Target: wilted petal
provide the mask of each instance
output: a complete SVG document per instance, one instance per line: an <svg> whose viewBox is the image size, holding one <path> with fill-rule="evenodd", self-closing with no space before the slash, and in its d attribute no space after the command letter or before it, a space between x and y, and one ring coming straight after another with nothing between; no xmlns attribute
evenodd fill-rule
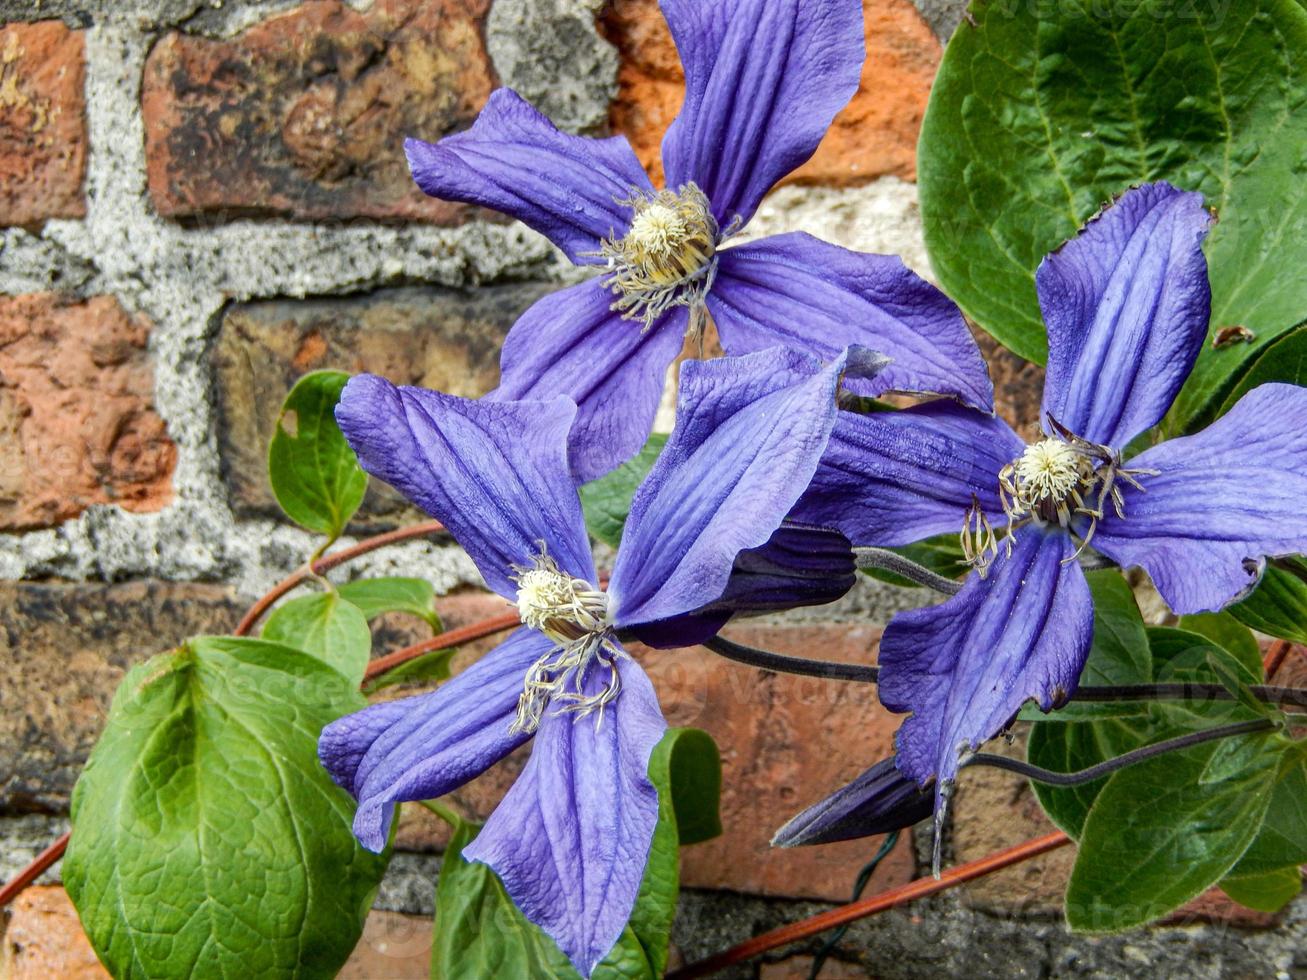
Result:
<svg viewBox="0 0 1307 980"><path fill-rule="evenodd" d="M595 582L595 572L578 497L567 464L567 438L577 408L564 396L547 401L499 402L472 401L425 389L395 386L375 375L358 375L347 384L336 410L337 421L365 470L395 487L446 527L476 563L490 588L509 599L516 598L516 589L510 577L513 564L528 564L543 545L561 568L582 579Z"/></svg>
<svg viewBox="0 0 1307 980"><path fill-rule="evenodd" d="M934 806L934 793L921 788L898 769L894 757L878 762L851 782L794 817L777 831L772 841L773 846L787 847L847 841L907 828L930 816Z"/></svg>
<svg viewBox="0 0 1307 980"><path fill-rule="evenodd" d="M597 725L596 717L547 711L526 767L475 840L464 849L464 858L488 864L499 876L517 907L556 941L579 971L587 976L616 943L631 914L647 862L658 811L658 795L647 774L651 753L667 729L652 687L639 665L629 659L618 661L622 690ZM597 685L607 682L606 669L587 680Z"/></svg>
<svg viewBox="0 0 1307 980"><path fill-rule="evenodd" d="M685 70L686 90L682 111L666 132L661 150L669 188L693 181L710 197L717 220L726 225L735 214L747 221L768 189L811 156L832 121L857 90L865 53L861 0L662 0L661 6L676 43Z"/></svg>
<svg viewBox="0 0 1307 980"><path fill-rule="evenodd" d="M376 852L385 847L395 803L440 797L480 774L528 739L529 735L509 733L528 668L551 649L552 643L539 632L522 628L463 672L430 693L375 705L333 722L322 730L318 750L320 759L334 780L359 800L353 830L365 847Z"/></svg>
<svg viewBox="0 0 1307 980"><path fill-rule="evenodd" d="M570 434L569 455L576 482L585 482L602 476L639 451L649 436L665 384L667 369L682 348L688 313L683 307L669 311L646 330L639 321L625 320L610 308L613 297L597 278L543 297L527 310L508 334L501 358L501 384L488 400L549 399L561 394L570 397L579 407Z"/></svg>
<svg viewBox="0 0 1307 980"><path fill-rule="evenodd" d="M875 412L865 415L841 411L819 468L792 515L797 521L840 529L855 546L890 546L908 544L937 534L961 531L966 513L976 498L996 526L1003 515L997 492L999 470L1023 452L1023 443L1002 420L941 401L898 411Z"/></svg>
<svg viewBox="0 0 1307 980"><path fill-rule="evenodd" d="M1042 411L1086 440L1120 449L1163 417L1190 371L1206 336L1210 309L1210 289L1201 245L1211 221L1199 194L1181 192L1163 181L1129 190L1059 250L1047 256L1035 274L1040 303L1048 331L1049 355Z"/></svg>
<svg viewBox="0 0 1307 980"><path fill-rule="evenodd" d="M631 216L630 208L617 202L631 198L634 189L651 190L649 180L625 138L591 139L562 133L545 117L509 88L495 90L471 129L432 143L406 139L405 148L413 177L424 192L435 197L480 205L512 216L552 239L574 262L596 263L602 260L580 254L598 250L601 238L625 232Z"/></svg>
<svg viewBox="0 0 1307 980"><path fill-rule="evenodd" d="M960 593L941 604L901 613L886 628L879 650L881 700L889 710L912 713L899 730L896 743L899 769L922 785L934 777L942 784L955 778L961 755L1000 732L1027 699L1034 699L1047 711L1074 693L1092 639L1093 609L1088 584L1077 562L1064 562L1076 549L1068 534L1028 527L1018 532L1011 557L998 557L985 580L972 575Z"/></svg>
<svg viewBox="0 0 1307 980"><path fill-rule="evenodd" d="M948 395L986 413L993 410L993 389L984 361L959 309L948 297L907 268L898 257L853 252L797 232L722 250L717 275L707 301L726 352L740 354L781 345L831 359L847 346L862 345L886 355L891 362L873 380L849 384L851 391L872 396L893 390Z"/></svg>
<svg viewBox="0 0 1307 980"><path fill-rule="evenodd" d="M1158 475L1139 475L1142 491L1120 483L1124 501L1124 517L1118 517L1109 502L1091 545L1124 566L1143 566L1172 610L1184 614L1220 609L1259 582L1265 557L1307 553L1307 389L1289 384L1265 384L1244 395L1226 415L1198 434L1161 443L1128 462L1126 468L1158 470Z"/></svg>
<svg viewBox="0 0 1307 980"><path fill-rule="evenodd" d="M849 360L858 362L857 372L874 370L883 362L867 352L851 352L824 368L812 357L779 349L737 358L686 362L682 367L676 427L650 473L634 497L609 588L618 625L632 627L695 611L723 594L739 552L765 544L809 482L834 424L836 388Z"/></svg>

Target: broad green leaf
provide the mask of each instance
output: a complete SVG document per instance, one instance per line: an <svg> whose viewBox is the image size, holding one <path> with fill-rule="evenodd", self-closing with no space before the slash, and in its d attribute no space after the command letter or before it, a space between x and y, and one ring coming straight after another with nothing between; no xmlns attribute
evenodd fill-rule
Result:
<svg viewBox="0 0 1307 980"><path fill-rule="evenodd" d="M1230 649L1208 636L1191 630L1169 627L1147 627L1147 632L1153 659L1153 679L1161 684L1189 680L1218 684L1220 679L1212 675L1208 666L1208 656L1215 656L1228 664L1247 684L1261 684L1262 672L1260 652L1255 643L1251 647L1236 642L1237 649Z"/></svg>
<svg viewBox="0 0 1307 980"><path fill-rule="evenodd" d="M1180 617L1178 623L1179 628L1207 637L1229 652L1252 672L1250 680L1257 683L1262 679L1261 650L1257 640L1249 628L1227 612L1188 615Z"/></svg>
<svg viewBox="0 0 1307 980"><path fill-rule="evenodd" d="M685 728L671 730L655 751L650 772L658 772L656 767L665 766L679 842L683 846L703 842L719 836L722 832L719 808L721 784L721 764L718 749L711 735L701 730ZM660 790L660 799L666 796L659 778L654 779Z"/></svg>
<svg viewBox="0 0 1307 980"><path fill-rule="evenodd" d="M1064 724L1043 723L1033 726L1028 737L1027 758L1034 765L1057 772L1074 772L1082 770L1144 744L1147 719L1107 719L1099 721ZM1110 777L1074 786L1059 787L1031 780L1031 785L1041 805L1054 824L1073 838L1079 839L1092 804Z"/></svg>
<svg viewBox="0 0 1307 980"><path fill-rule="evenodd" d="M1301 326L1272 343L1250 364L1227 396L1219 414L1225 414L1243 395L1262 384L1272 382L1283 382L1300 385L1307 385L1307 326Z"/></svg>
<svg viewBox="0 0 1307 980"><path fill-rule="evenodd" d="M435 596L434 586L426 579L403 577L382 577L356 580L338 587L341 596L358 607L369 622L389 612L407 613L422 619L437 632L441 630L441 622L433 607Z"/></svg>
<svg viewBox="0 0 1307 980"><path fill-rule="evenodd" d="M1264 874L1289 866L1295 867L1307 863L1307 773L1301 761L1291 760L1289 765L1282 769L1280 778L1273 791L1264 821L1253 843L1234 868L1232 874L1243 876Z"/></svg>
<svg viewBox="0 0 1307 980"><path fill-rule="evenodd" d="M1172 414L1172 432L1208 419L1244 366L1302 320L1307 309L1307 277L1289 272L1307 267L1307 179L1307 58L1307 12L1293 0L1249 0L1236 4L1178 6L1169 0L1110 5L1081 0L1053 4L976 0L970 8L976 24L954 32L934 84L920 139L919 183L927 247L942 286L983 328L1020 355L1042 362L1048 349L1033 280L1042 257L1068 239L1108 201L1136 183L1161 179L1202 194L1221 215L1206 244L1213 292L1211 330L1242 324L1256 339L1215 349L1208 343Z"/></svg>
<svg viewBox="0 0 1307 980"><path fill-rule="evenodd" d="M668 438L665 434L654 433L636 456L605 476L580 487L579 491L587 526L594 537L614 547L618 547L635 491L647 476Z"/></svg>
<svg viewBox="0 0 1307 980"><path fill-rule="evenodd" d="M1231 875L1220 881L1220 887L1228 896L1241 905L1259 911L1270 913L1277 912L1295 898L1302 890L1302 875L1299 867L1293 866L1254 875L1240 876Z"/></svg>
<svg viewBox="0 0 1307 980"><path fill-rule="evenodd" d="M429 652L399 665L365 682L363 686L363 693L368 696L384 688L404 683L435 682L447 680L451 674L450 664L453 658L458 652L458 648L447 648Z"/></svg>
<svg viewBox="0 0 1307 980"><path fill-rule="evenodd" d="M290 600L278 606L269 617L261 631L262 639L296 648L310 654L335 668L357 685L361 682L370 657L371 635L364 613L337 592L323 592Z"/></svg>
<svg viewBox="0 0 1307 980"><path fill-rule="evenodd" d="M968 570L964 561L957 534L944 534L905 546L890 549L946 578L957 579ZM919 584L882 569L869 568L863 571L874 578L901 587L920 588Z"/></svg>
<svg viewBox="0 0 1307 980"><path fill-rule="evenodd" d="M1110 932L1143 925L1167 914L1223 878L1252 843L1265 814L1283 750L1281 739L1263 734L1219 740L1145 761L1114 773L1095 800L1084 824L1066 898L1067 923L1076 931Z"/></svg>
<svg viewBox="0 0 1307 980"><path fill-rule="evenodd" d="M269 449L269 478L274 495L286 515L306 529L328 536L332 540L339 536L361 503L367 487L367 477L335 421L334 409L350 376L342 372L320 371L305 375L294 386L284 402Z"/></svg>
<svg viewBox="0 0 1307 980"><path fill-rule="evenodd" d="M1245 600L1227 608L1230 614L1253 629L1301 644L1307 644L1307 561L1299 557L1284 559L1273 559L1268 563L1264 577L1254 592Z"/></svg>
<svg viewBox="0 0 1307 980"><path fill-rule="evenodd" d="M354 802L317 763L317 737L323 725L364 705L353 683L329 666L299 650L255 639L200 637L131 670L116 693L108 722L72 795L73 836L62 868L65 882L96 952L116 977L194 976L333 977L355 946L388 858L362 850L351 832Z"/></svg>

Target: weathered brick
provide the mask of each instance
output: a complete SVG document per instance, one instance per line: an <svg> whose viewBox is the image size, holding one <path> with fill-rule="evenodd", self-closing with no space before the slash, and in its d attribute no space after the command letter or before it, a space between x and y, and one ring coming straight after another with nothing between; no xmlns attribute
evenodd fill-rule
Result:
<svg viewBox="0 0 1307 980"><path fill-rule="evenodd" d="M39 583L0 583L0 771L0 811L66 811L72 786L104 723L110 700L121 678L132 665L197 633L224 633L233 627L244 606L225 587L147 581L110 585L74 585Z"/></svg>
<svg viewBox="0 0 1307 980"><path fill-rule="evenodd" d="M153 405L153 370L147 344L150 325L144 318L129 316L112 296L99 296L83 302L45 293L0 298L0 516L0 531L54 526L95 504L115 503L134 512L156 511L171 501L176 449Z"/></svg>
<svg viewBox="0 0 1307 980"><path fill-rule="evenodd" d="M942 52L938 41L909 0L863 0L868 55L857 94L837 118L812 159L787 180L794 182L845 185L861 183L889 173L914 180L916 143L931 84ZM679 111L683 96L683 74L671 35L658 10L657 0L612 0L601 12L600 29L620 50L619 94L610 111L611 128L626 135L658 184L663 179L659 151L664 131Z"/></svg>
<svg viewBox="0 0 1307 980"><path fill-rule="evenodd" d="M381 291L367 296L313 301L277 301L234 306L225 312L213 353L220 411L220 445L234 509L240 514L274 516L278 513L266 477L266 451L282 401L297 378L308 371L330 368L352 372L371 371L398 383L419 385L466 397L477 397L497 386L499 350L510 325L532 302L553 288L544 285L520 284L464 290L410 288ZM362 514L391 521L410 512L399 494L374 480Z"/></svg>
<svg viewBox="0 0 1307 980"><path fill-rule="evenodd" d="M87 140L83 86L84 78L84 36L56 20L10 24L0 27L0 225L30 225L52 218L82 217L86 213L82 185L85 168Z"/></svg>
<svg viewBox="0 0 1307 980"><path fill-rule="evenodd" d="M311 0L288 13L257 23L234 38L221 40L172 33L156 44L147 61L142 92L149 191L156 210L169 217L273 215L301 218L370 218L456 222L468 208L426 197L412 183L402 149L406 135L433 140L469 125L493 88L493 71L483 45L482 25L490 0L380 0L361 13L337 0Z"/></svg>

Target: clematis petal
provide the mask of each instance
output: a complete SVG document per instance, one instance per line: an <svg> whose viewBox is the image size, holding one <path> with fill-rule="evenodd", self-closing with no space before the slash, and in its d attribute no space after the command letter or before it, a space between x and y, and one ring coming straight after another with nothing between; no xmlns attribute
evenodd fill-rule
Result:
<svg viewBox="0 0 1307 980"><path fill-rule="evenodd" d="M890 546L908 544L937 534L960 531L974 498L996 526L1003 514L998 495L998 472L1022 452L1023 443L1003 420L941 401L898 411L876 412L865 415L841 411L818 471L791 515L796 521L840 529L855 546Z"/></svg>
<svg viewBox="0 0 1307 980"><path fill-rule="evenodd" d="M563 133L514 91L504 88L494 91L472 127L434 143L406 139L405 149L413 177L424 192L435 197L480 205L512 216L550 238L574 263L595 264L603 260L582 254L597 251L601 238L624 233L631 216L630 207L619 202L631 198L633 190L652 190L648 179L624 136L595 140Z"/></svg>
<svg viewBox="0 0 1307 980"><path fill-rule="evenodd" d="M1210 289L1201 245L1212 220L1197 193L1181 192L1163 181L1129 190L1082 229L1076 237L1045 258L1036 275L1037 290L1048 333L1049 353L1042 411L1087 440L1120 449L1163 417L1191 370L1206 335L1210 311Z"/></svg>
<svg viewBox="0 0 1307 980"><path fill-rule="evenodd" d="M375 375L358 375L347 384L336 410L337 421L365 470L395 487L446 526L475 562L490 588L507 598L516 598L511 566L526 564L544 547L562 570L594 583L595 573L578 497L567 465L567 438L577 408L564 396L547 401L478 402L413 387L398 387Z"/></svg>
<svg viewBox="0 0 1307 980"><path fill-rule="evenodd" d="M779 349L738 357L682 364L676 427L650 473L634 497L609 586L616 624L631 627L693 612L724 593L739 552L766 544L813 475L836 418L836 389L847 367L852 374L879 369L884 360L867 351L851 351L824 368L813 357Z"/></svg>
<svg viewBox="0 0 1307 980"><path fill-rule="evenodd" d="M860 0L662 0L661 5L685 69L686 87L683 107L663 138L662 153L669 188L693 181L709 196L718 221L725 227L735 215L747 222L768 189L811 156L835 117L857 90L866 49Z"/></svg>
<svg viewBox="0 0 1307 980"><path fill-rule="evenodd" d="M959 309L944 294L909 270L898 257L852 252L801 233L791 233L721 250L716 280L706 300L726 352L737 355L781 344L829 359L851 344L873 348L888 357L891 363L872 380L848 386L857 393L872 396L893 390L948 395L986 413L993 410L993 388L983 359Z"/></svg>
<svg viewBox="0 0 1307 980"><path fill-rule="evenodd" d="M934 807L934 794L920 787L900 772L893 757L875 764L851 782L794 817L778 830L772 840L773 846L789 847L847 841L907 828L930 816Z"/></svg>
<svg viewBox="0 0 1307 980"><path fill-rule="evenodd" d="M601 477L640 450L649 436L666 381L666 370L682 349L688 315L685 308L672 309L645 331L640 323L624 319L610 308L613 297L597 278L543 297L527 310L510 331L501 356L501 384L486 400L528 400L567 395L579 406L570 434L569 457L577 483Z"/></svg>
<svg viewBox="0 0 1307 980"><path fill-rule="evenodd" d="M542 722L526 767L478 836L463 851L465 859L486 863L498 874L517 907L552 938L581 973L587 977L617 941L631 915L647 862L658 813L658 794L648 777L649 757L667 729L651 684L634 660L617 661L622 693L606 709L600 724L595 717L549 712ZM606 669L592 680L600 685L608 678Z"/></svg>
<svg viewBox="0 0 1307 980"><path fill-rule="evenodd" d="M850 544L842 534L827 529L783 524L762 547L743 551L736 557L725 592L720 598L695 612L632 628L633 634L645 644L660 648L675 648L695 645L714 636L734 615L778 611L833 602L844 596L856 581L856 568Z"/></svg>
<svg viewBox="0 0 1307 980"><path fill-rule="evenodd" d="M899 769L921 785L936 777L941 785L953 781L962 755L998 733L1030 698L1047 711L1073 694L1092 640L1093 610L1088 584L1077 562L1064 562L1076 547L1067 533L1030 526L1017 532L1012 554L996 559L986 579L971 576L961 592L941 604L898 614L885 630L879 652L881 700L889 710L913 713L899 729L896 745Z"/></svg>
<svg viewBox="0 0 1307 980"><path fill-rule="evenodd" d="M1258 584L1266 557L1307 552L1307 389L1289 384L1263 384L1240 399L1227 414L1198 434L1163 442L1125 464L1128 469L1157 470L1157 475L1139 475L1142 491L1118 482L1123 496L1123 517L1109 503L1090 544L1123 566L1142 565L1169 606L1180 615L1220 609Z"/></svg>
<svg viewBox="0 0 1307 980"><path fill-rule="evenodd" d="M326 725L319 738L319 758L334 780L359 800L353 829L366 848L378 852L385 846L395 803L443 796L484 771L528 739L529 735L510 733L527 669L552 648L552 642L536 631L522 628L463 672L430 693L371 706Z"/></svg>

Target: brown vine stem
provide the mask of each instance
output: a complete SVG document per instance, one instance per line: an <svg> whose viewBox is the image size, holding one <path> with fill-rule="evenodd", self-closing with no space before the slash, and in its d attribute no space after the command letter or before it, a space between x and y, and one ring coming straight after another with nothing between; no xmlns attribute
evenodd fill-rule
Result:
<svg viewBox="0 0 1307 980"><path fill-rule="evenodd" d="M1059 831L949 869L938 878L924 877L873 896L770 931L713 956L669 973L666 980L688 980L709 975L782 946L811 937L825 931L934 894L1046 853L1070 843L1070 837Z"/></svg>
<svg viewBox="0 0 1307 980"><path fill-rule="evenodd" d="M393 652L370 662L364 674L364 679L369 680L425 653L456 646L492 635L514 627L521 623L517 613L509 613L504 615L438 634L422 642Z"/></svg>

